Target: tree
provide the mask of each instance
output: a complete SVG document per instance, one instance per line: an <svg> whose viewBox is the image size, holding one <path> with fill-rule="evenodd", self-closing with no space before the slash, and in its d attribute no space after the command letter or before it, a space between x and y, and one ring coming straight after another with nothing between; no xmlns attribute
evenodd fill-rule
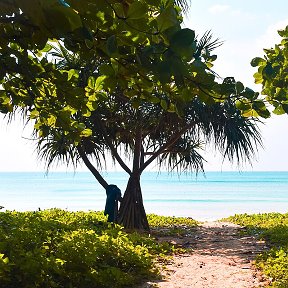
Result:
<svg viewBox="0 0 288 288"><path fill-rule="evenodd" d="M201 39L197 39L193 30L181 27L182 18L180 8L171 1L96 1L70 1L42 0L16 1L19 7L15 7L13 0L0 3L1 62L2 90L0 94L0 110L5 113L12 113L19 109L31 120L35 121L35 127L42 155L49 165L55 159L76 163L81 158L105 190L108 184L102 177L99 170L108 152L130 176L120 209L118 221L128 228L148 229L139 178L147 166L157 159L160 165L166 165L172 169L190 169L198 171L203 169L203 159L198 151L202 144L211 141L231 160L235 156L239 161L243 156L250 157L254 152L254 144L262 143L253 116L269 117L269 112L259 95L231 77L220 82L211 68L217 57L211 53L220 42L213 40L210 33L206 33ZM132 169L123 161L119 148L132 160ZM59 60L53 61L46 53L50 51ZM61 44L58 49L53 43L57 38ZM91 163L92 158L96 164Z"/></svg>
<svg viewBox="0 0 288 288"><path fill-rule="evenodd" d="M282 40L280 44L275 45L275 47L270 49L264 49L265 54L264 58L258 57L254 58L251 62L252 67L258 67L258 71L254 75L256 85L257 84L262 84L262 94L266 96L266 100L275 108L272 112L278 115L288 113L288 26L283 30L279 30L278 33L282 38Z"/></svg>
<svg viewBox="0 0 288 288"><path fill-rule="evenodd" d="M167 167L171 170L186 171L203 171L203 159L199 152L202 148L203 144L212 141L231 161L235 154L238 160L245 156L249 159L254 152L254 144L261 144L260 136L253 119L243 117L237 109L231 100L216 103L206 104L188 94L187 99L182 101L181 115L167 109L163 103L170 101L165 94L154 96L157 103L150 103L142 99L136 105L119 90L109 93L107 98L101 100L90 116L85 117L79 112L73 117L79 121L81 117L86 129L91 130L91 135L82 139L80 143L74 144L74 137L70 138L66 135L61 127L49 127L48 137L40 138L38 145L38 152L49 166L53 161L58 160L67 162L74 161L76 166L78 160L82 160L94 175L101 185L106 189L108 184L97 171L105 161L106 156L109 151L112 157L130 176L119 215L118 220L128 228L149 229L143 204L140 182L140 177L143 172L154 160L158 160L159 167ZM59 59L58 64L63 69L76 69L81 74L81 68L86 71L87 76L96 73L91 67L91 61L85 63L75 54L71 55L61 44L59 47L54 47L53 55ZM225 85L233 90L236 84L232 79L225 79ZM124 162L128 157L133 163L132 169ZM119 153L121 149L124 153L125 159ZM209 41L204 45L209 47ZM198 43L203 43L203 38Z"/></svg>

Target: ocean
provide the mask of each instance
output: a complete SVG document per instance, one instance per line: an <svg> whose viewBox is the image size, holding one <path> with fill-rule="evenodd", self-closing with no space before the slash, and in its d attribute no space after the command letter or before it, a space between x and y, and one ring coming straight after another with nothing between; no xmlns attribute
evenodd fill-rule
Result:
<svg viewBox="0 0 288 288"><path fill-rule="evenodd" d="M288 172L208 172L204 175L199 174L196 178L195 174L178 176L177 174L172 175L164 172L147 172L142 175L141 184L146 212L162 215L191 217L197 220L214 220L240 213L288 212ZM90 172L52 172L47 175L42 172L0 172L0 204L4 209L22 211L52 208L60 208L73 211L82 210L104 210L106 195L104 190L96 181ZM123 172L107 172L102 174L109 184L116 184L124 194L128 176Z"/></svg>

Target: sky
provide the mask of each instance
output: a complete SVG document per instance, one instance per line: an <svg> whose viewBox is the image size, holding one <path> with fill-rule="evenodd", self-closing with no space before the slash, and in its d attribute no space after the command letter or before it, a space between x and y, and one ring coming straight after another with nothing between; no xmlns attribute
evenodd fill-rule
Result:
<svg viewBox="0 0 288 288"><path fill-rule="evenodd" d="M252 58L264 55L263 48L270 48L281 40L276 31L288 25L288 0L282 0L255 0L251 1L227 0L218 1L206 0L192 0L190 9L184 21L184 26L194 30L200 37L206 30L211 30L215 38L221 39L225 43L214 52L218 57L215 63L214 70L222 77L234 76L236 80L257 91L261 91L261 85L254 85L253 74L257 71L249 65ZM239 167L234 163L223 162L221 156L210 147L203 154L207 161L204 167L206 171L288 171L288 153L286 153L288 138L287 130L288 126L288 115L276 116L265 120L265 124L261 125L261 130L264 148L259 148L256 158L252 161L253 165L244 164ZM17 120L7 125L7 121L0 116L0 171L45 171L45 164L39 161L35 152L35 143L29 139L31 130L29 126L23 129L23 123ZM56 171L66 171L67 167L63 165L52 169ZM86 171L86 167L80 167L79 170ZM112 168L108 162L108 170Z"/></svg>

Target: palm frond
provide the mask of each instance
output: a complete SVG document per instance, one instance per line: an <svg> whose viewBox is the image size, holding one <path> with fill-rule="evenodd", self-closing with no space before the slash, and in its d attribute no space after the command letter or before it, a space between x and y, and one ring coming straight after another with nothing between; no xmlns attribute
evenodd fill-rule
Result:
<svg viewBox="0 0 288 288"><path fill-rule="evenodd" d="M176 5L180 7L185 14L188 10L190 6L190 2L192 1L189 0L176 0L174 1Z"/></svg>
<svg viewBox="0 0 288 288"><path fill-rule="evenodd" d="M52 48L52 49L48 54L55 58L56 65L57 63L58 68L63 69L71 69L76 68L79 66L80 62L79 56L76 54L71 53L68 49L66 49L64 45L59 41L57 41L57 45L50 43L50 45Z"/></svg>
<svg viewBox="0 0 288 288"><path fill-rule="evenodd" d="M78 161L78 156L77 151L73 145L69 141L62 133L58 131L54 131L54 134L50 133L46 138L40 138L37 143L36 149L38 157L38 159L45 162L47 171L49 170L53 163L57 165L61 163L65 163L68 167L71 163L75 169Z"/></svg>
<svg viewBox="0 0 288 288"><path fill-rule="evenodd" d="M206 50L210 53L211 52L223 44L224 42L219 39L220 38L213 39L213 35L211 31L211 30L207 31L206 31L202 37L201 36L200 40L196 39L197 41L197 48L194 57L197 58L201 56L202 52Z"/></svg>
<svg viewBox="0 0 288 288"><path fill-rule="evenodd" d="M206 128L207 137L212 140L222 153L224 158L228 158L228 160L232 162L236 158L238 165L243 161L248 161L250 164L257 152L258 147L262 147L262 140L258 125L257 125L260 121L256 119L243 117L233 104L229 103L225 104L218 104L212 113L214 121Z"/></svg>
<svg viewBox="0 0 288 288"><path fill-rule="evenodd" d="M203 150L204 143L199 139L195 139L191 138L191 135L185 135L177 141L174 146L170 148L167 152L160 155L158 162L159 166L159 170L163 166L168 168L170 172L176 171L180 173L184 171L192 171L197 173L200 172L204 172L204 164L205 160L199 152L201 150Z"/></svg>

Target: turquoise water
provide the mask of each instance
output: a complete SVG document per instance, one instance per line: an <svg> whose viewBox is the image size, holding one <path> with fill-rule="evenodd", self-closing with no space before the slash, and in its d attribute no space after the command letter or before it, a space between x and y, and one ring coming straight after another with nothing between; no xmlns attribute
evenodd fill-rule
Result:
<svg viewBox="0 0 288 288"><path fill-rule="evenodd" d="M185 176L170 175L166 173L147 172L143 174L141 181L145 207L147 213L156 213L161 215L182 216L188 216L200 220L208 220L217 219L238 213L283 212L288 212L288 172L207 172L205 176L201 175ZM105 203L105 192L89 172L69 173L50 173L48 176L41 172L21 173L0 173L0 204L9 210L17 210L21 211L43 209L56 207L71 210L103 210ZM103 177L111 184L115 184L124 192L127 180L126 174L119 172L103 173Z"/></svg>

